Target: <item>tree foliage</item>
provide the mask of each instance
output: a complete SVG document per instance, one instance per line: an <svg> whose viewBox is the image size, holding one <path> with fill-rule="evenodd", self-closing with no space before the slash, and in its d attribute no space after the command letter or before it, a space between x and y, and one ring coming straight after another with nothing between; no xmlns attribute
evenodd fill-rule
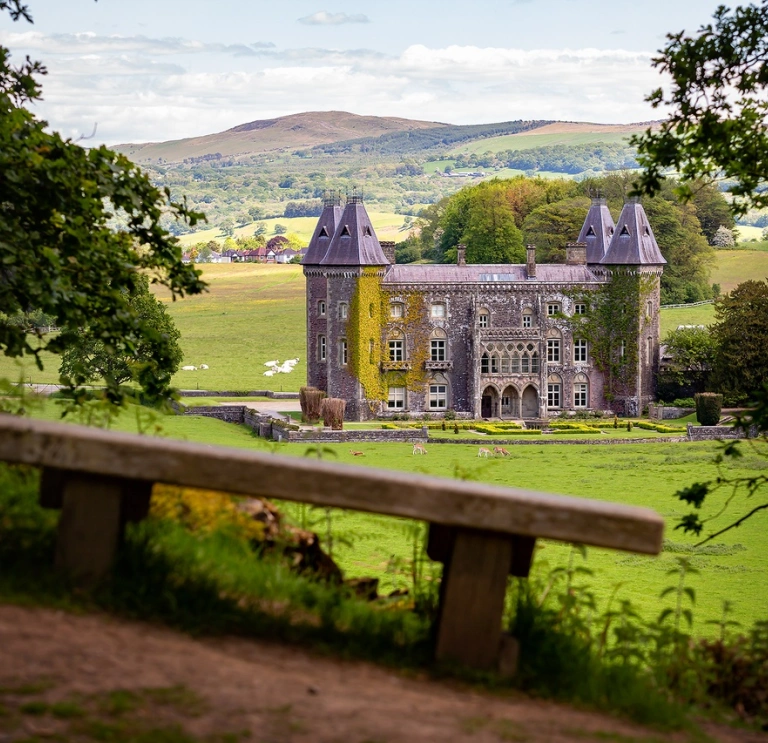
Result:
<svg viewBox="0 0 768 743"><path fill-rule="evenodd" d="M768 281L751 281L743 282L731 292L715 302L715 322L710 328L716 348L714 377L717 389L731 399L738 398L746 399L761 388L768 376Z"/></svg>
<svg viewBox="0 0 768 743"><path fill-rule="evenodd" d="M667 348L667 352L673 359L671 366L666 370L678 384L684 384L691 381L698 383L706 379L713 368L716 350L715 342L709 329L702 327L683 327L668 333L663 342Z"/></svg>
<svg viewBox="0 0 768 743"><path fill-rule="evenodd" d="M61 332L44 336L33 327L0 321L0 348L8 356L33 355L41 368L40 350L60 353L77 342L85 327L117 356L134 357L139 340L154 337L154 329L138 314L131 301L147 275L151 282L167 286L174 297L202 291L205 286L193 266L182 264L178 242L159 224L166 214L192 225L200 218L183 203L171 202L169 190L156 189L142 171L126 158L104 147L85 149L46 130L46 122L39 120L26 108L41 96L35 77L46 73L42 66L28 60L16 68L9 63L9 50L0 47L0 194L0 305L8 316L37 311L53 317ZM151 364L140 371L137 380L152 396L165 391L170 377ZM13 18L30 18L19 0L0 0L0 11L8 11ZM112 399L122 399L122 392L112 383L109 392ZM124 227L113 228L115 217Z"/></svg>
<svg viewBox="0 0 768 743"><path fill-rule="evenodd" d="M61 357L60 374L80 384L104 379L108 385L116 386L140 377L143 370L150 369L156 377L169 377L177 371L183 357L179 343L180 333L162 303L151 294L148 280L142 275L129 299L132 309L143 325L146 331L132 338L133 350L128 354L125 348L117 349L101 340L99 334L91 326L84 328L78 338L65 349Z"/></svg>
<svg viewBox="0 0 768 743"><path fill-rule="evenodd" d="M543 263L565 263L565 244L576 240L584 222L590 203L585 195L571 198L544 204L533 210L526 218L523 226L526 243L535 245L537 249L537 260Z"/></svg>
<svg viewBox="0 0 768 743"><path fill-rule="evenodd" d="M699 179L726 178L729 182L735 214L744 214L751 207L768 207L768 130L765 126L768 104L765 93L768 82L768 0L763 0L760 4L730 9L723 5L716 10L712 22L701 27L695 35L688 36L683 32L668 34L667 44L653 61L653 65L672 79L670 91L657 88L647 99L654 108L670 107L671 113L658 129L650 129L630 141L638 147L638 161L644 169L638 184L639 192L654 194L660 190L666 169L671 169L680 174L682 180L677 192L684 198L693 196Z"/></svg>

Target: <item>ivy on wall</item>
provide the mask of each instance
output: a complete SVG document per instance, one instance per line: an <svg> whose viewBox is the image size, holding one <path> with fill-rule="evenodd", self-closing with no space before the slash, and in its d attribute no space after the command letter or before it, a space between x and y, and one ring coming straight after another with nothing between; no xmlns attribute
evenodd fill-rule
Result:
<svg viewBox="0 0 768 743"><path fill-rule="evenodd" d="M658 286L659 279L656 275L640 274L633 269L612 269L612 279L596 291L581 292L573 299L587 303L589 310L586 316L575 316L570 319L574 336L586 339L589 344L592 363L604 375L606 400L611 401L617 396L630 395L636 389L640 331L642 324L646 319L646 301ZM620 353L623 341L624 353Z"/></svg>
<svg viewBox="0 0 768 743"><path fill-rule="evenodd" d="M423 293L415 290L398 291L396 300L404 304L403 317L390 321L389 313L390 295L383 291L381 271L377 268L364 268L350 303L347 336L349 359L349 371L362 385L366 399L372 402L387 401L389 386L405 386L410 392L423 392L431 375L425 366L430 357L430 340L431 328ZM381 363L388 361L388 341L390 333L396 329L406 338L406 368L382 372Z"/></svg>

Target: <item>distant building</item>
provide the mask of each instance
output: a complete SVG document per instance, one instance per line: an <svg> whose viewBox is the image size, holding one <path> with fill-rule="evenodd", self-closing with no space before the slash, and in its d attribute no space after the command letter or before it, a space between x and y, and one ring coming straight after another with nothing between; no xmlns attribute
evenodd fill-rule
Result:
<svg viewBox="0 0 768 743"><path fill-rule="evenodd" d="M343 208L338 198L327 200L302 264L306 279L308 383L347 401L347 418L360 420L389 413L443 414L450 409L466 417L534 419L566 412L611 409L635 415L652 400L659 357L659 284L664 261L640 202L626 202L616 225L604 200L593 200L577 242L568 244L566 264L536 264L535 249L530 245L525 265L467 265L460 247L457 265L395 265L394 244L380 244L360 197L352 196ZM604 375L594 366L588 341L580 337L573 317L589 311L583 296L602 290L618 272L650 287L643 296L638 331L631 337L637 351L637 369L632 386L619 396L607 400ZM623 356L625 347L615 350Z"/></svg>

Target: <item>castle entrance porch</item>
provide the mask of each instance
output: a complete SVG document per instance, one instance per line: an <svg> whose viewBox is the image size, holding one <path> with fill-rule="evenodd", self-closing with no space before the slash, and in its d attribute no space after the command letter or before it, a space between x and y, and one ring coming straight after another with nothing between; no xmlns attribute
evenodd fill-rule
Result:
<svg viewBox="0 0 768 743"><path fill-rule="evenodd" d="M521 402L519 392L513 385L509 385L504 390L501 397L501 418L505 419L515 419L520 418L520 412Z"/></svg>
<svg viewBox="0 0 768 743"><path fill-rule="evenodd" d="M499 413L499 397L498 392L493 386L487 386L482 394L481 401L481 418L487 418L498 417Z"/></svg>
<svg viewBox="0 0 768 743"><path fill-rule="evenodd" d="M538 392L535 387L530 385L525 388L522 397L522 418L534 419L539 417L539 399Z"/></svg>

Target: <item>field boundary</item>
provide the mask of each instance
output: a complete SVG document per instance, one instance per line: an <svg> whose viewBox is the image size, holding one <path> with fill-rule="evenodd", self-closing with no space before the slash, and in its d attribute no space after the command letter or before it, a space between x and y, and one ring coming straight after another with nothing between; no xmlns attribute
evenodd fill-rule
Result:
<svg viewBox="0 0 768 743"><path fill-rule="evenodd" d="M715 300L713 299L691 303L677 304L661 305L659 309L670 309L687 308L700 306L705 305L713 304Z"/></svg>

